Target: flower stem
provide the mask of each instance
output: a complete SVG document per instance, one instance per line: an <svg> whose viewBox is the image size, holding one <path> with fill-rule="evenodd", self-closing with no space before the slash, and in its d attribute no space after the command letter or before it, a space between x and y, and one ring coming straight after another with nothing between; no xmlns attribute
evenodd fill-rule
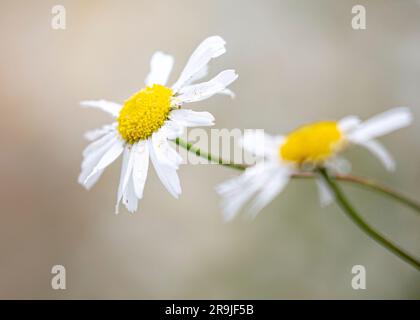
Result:
<svg viewBox="0 0 420 320"><path fill-rule="evenodd" d="M420 213L420 204L408 198L400 193L375 181L371 179L347 175L340 175L338 174L331 177L332 179L340 181L347 182L358 185L377 192L394 199ZM175 143L189 151L210 161L211 162L238 170L244 170L248 167L245 165L232 163L210 154L202 151L198 148L187 142L179 138L176 138ZM304 179L306 178L311 179L315 177L314 173L309 172L305 173L296 173L292 175L292 178L297 179Z"/></svg>
<svg viewBox="0 0 420 320"><path fill-rule="evenodd" d="M360 216L356 210L350 203L334 180L330 177L325 167L318 170L322 177L325 181L335 196L336 200L339 205L343 210L353 221L357 225L368 235L373 239L384 247L404 260L416 268L420 270L420 262L398 247L388 240L383 236L367 224L364 219Z"/></svg>
<svg viewBox="0 0 420 320"><path fill-rule="evenodd" d="M373 239L390 251L416 268L420 270L420 262L391 242L368 225L349 202L335 181L341 181L353 183L381 193L394 199L410 207L420 213L420 204L391 189L376 182L370 179L346 175L335 175L331 177L324 167L318 170L321 175L335 196L337 202L343 210L353 221L357 225L367 234ZM247 166L226 161L209 153L203 151L189 143L177 137L175 143L188 151L206 159L211 162L238 170L245 170ZM314 173L308 172L306 173L295 173L291 177L297 179L313 178L317 177Z"/></svg>

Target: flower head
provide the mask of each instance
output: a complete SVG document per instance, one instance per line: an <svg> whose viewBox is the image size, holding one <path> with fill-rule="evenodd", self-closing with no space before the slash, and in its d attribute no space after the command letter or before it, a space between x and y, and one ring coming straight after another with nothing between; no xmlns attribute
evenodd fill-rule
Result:
<svg viewBox="0 0 420 320"><path fill-rule="evenodd" d="M225 53L225 42L220 36L213 36L204 40L192 54L180 76L172 87L166 86L174 61L173 57L157 51L151 59L151 70L146 79L146 87L134 94L121 105L117 103L101 100L80 102L84 106L98 108L110 114L115 118L114 122L101 128L86 133L86 138L93 142L84 150L82 166L78 181L88 189L96 183L105 169L123 153L123 160L120 181L118 189L116 211L117 212L121 200L130 212L137 211L138 199L142 199L150 158L159 178L169 192L176 198L181 194L181 189L177 171L182 159L178 153L169 145L169 141L181 135L185 127L206 126L213 125L214 118L209 112L198 112L181 108L185 103L200 101L219 93L233 95L233 93L226 87L238 78L234 70L224 70L208 82L192 83L206 76L209 61Z"/></svg>
<svg viewBox="0 0 420 320"><path fill-rule="evenodd" d="M223 196L223 210L227 220L232 219L249 199L254 198L250 208L251 213L256 214L278 194L283 190L292 175L299 172L311 170L318 167L327 167L333 170L340 171L343 167L343 163L348 167L346 161L338 154L351 145L360 145L372 152L384 165L387 170L395 170L395 162L388 152L376 138L409 125L412 121L412 114L408 108L401 107L390 110L363 122L358 118L354 116L345 117L339 121L323 121L305 125L284 136L271 136L258 131L248 131L244 136L242 142L243 148L262 158L257 164L249 168L240 176L227 181L218 186L217 191ZM322 204L328 204L333 198L321 180L317 179Z"/></svg>

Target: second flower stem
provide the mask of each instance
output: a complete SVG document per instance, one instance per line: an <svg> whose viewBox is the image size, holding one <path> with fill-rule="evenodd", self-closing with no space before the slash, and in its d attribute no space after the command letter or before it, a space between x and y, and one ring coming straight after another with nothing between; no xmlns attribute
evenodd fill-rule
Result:
<svg viewBox="0 0 420 320"><path fill-rule="evenodd" d="M363 231L378 243L410 264L416 268L420 270L420 262L415 258L410 255L401 249L383 236L375 230L368 224L365 221L358 213L345 196L342 191L333 179L332 180L325 168L322 168L318 170L320 174L334 195L337 203L356 225L360 227Z"/></svg>
<svg viewBox="0 0 420 320"><path fill-rule="evenodd" d="M420 270L420 262L414 257L413 257L387 239L375 230L360 216L356 210L347 199L335 181L345 181L357 184L374 190L390 197L420 212L420 205L415 202L396 192L369 179L351 176L339 175L335 175L331 177L325 168L319 168L318 172L324 180L334 195L338 204L357 226L378 243L393 253L419 270ZM238 170L245 170L248 166L229 162L203 151L191 144L177 137L175 143L198 156L202 157L211 162L215 163ZM312 178L316 177L314 173L295 173L291 178Z"/></svg>

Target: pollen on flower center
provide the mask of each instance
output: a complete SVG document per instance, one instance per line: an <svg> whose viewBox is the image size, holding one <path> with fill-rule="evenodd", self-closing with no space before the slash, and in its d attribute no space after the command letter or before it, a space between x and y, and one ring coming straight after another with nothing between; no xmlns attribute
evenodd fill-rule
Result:
<svg viewBox="0 0 420 320"><path fill-rule="evenodd" d="M318 164L324 161L333 155L343 146L344 140L343 134L340 130L337 122L331 121L324 121L304 126L292 132L287 136L284 144L280 147L279 154L281 159L299 164L308 163Z"/></svg>
<svg viewBox="0 0 420 320"><path fill-rule="evenodd" d="M161 128L168 116L171 109L171 98L173 93L171 89L161 85L155 84L152 86L148 86L135 94L127 100L125 102L120 112L118 120L118 130L121 135L127 142L132 144L138 141L147 139L156 131Z"/></svg>

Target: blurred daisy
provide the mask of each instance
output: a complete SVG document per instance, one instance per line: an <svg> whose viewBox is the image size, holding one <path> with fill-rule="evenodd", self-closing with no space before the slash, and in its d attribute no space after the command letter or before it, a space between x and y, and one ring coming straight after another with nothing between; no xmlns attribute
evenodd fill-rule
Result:
<svg viewBox="0 0 420 320"><path fill-rule="evenodd" d="M116 214L121 200L129 211L133 212L137 210L138 200L142 198L149 165L149 156L159 178L170 194L177 198L181 192L177 170L182 160L179 154L170 146L168 141L181 135L185 127L206 126L213 125L214 118L209 112L199 112L180 108L185 103L200 101L219 93L232 95L232 92L225 88L238 78L234 70L227 70L223 71L209 81L196 84L192 83L206 76L209 61L225 53L225 42L220 36L213 36L204 40L192 54L179 78L172 87L166 86L174 61L173 57L157 51L151 59L151 70L145 81L146 87L133 95L121 105L117 103L102 100L81 102L82 106L97 108L110 114L115 118L115 122L98 129L86 133L86 138L93 142L84 150L81 171L78 181L88 189L92 187L98 180L106 167L123 154L123 161L117 197Z"/></svg>
<svg viewBox="0 0 420 320"><path fill-rule="evenodd" d="M242 140L242 148L262 158L257 164L249 168L240 176L227 181L217 187L217 191L223 198L223 210L226 221L234 218L247 201L253 199L249 209L252 215L256 214L284 189L292 175L299 172L312 171L318 167L323 166L337 172L348 170L349 166L345 160L337 155L352 144L363 146L371 152L382 162L386 169L392 171L395 167L395 163L388 151L375 139L391 132L407 126L412 122L412 114L408 108L400 107L380 114L364 122L354 116L345 117L339 121L325 121L309 124L299 128L285 136L272 136L265 134L261 131L247 131ZM334 199L321 179L316 179L320 195L321 204L326 205Z"/></svg>

